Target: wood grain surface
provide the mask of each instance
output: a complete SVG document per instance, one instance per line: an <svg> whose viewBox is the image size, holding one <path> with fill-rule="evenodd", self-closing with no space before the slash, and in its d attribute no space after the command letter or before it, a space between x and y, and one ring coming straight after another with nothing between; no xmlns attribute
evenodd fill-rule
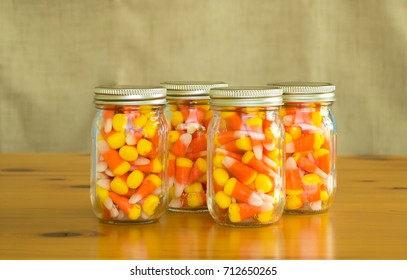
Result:
<svg viewBox="0 0 407 280"><path fill-rule="evenodd" d="M99 223L92 211L89 198L90 157L86 154L0 154L0 259L58 259L63 260L110 259L282 259L407 259L407 156L338 156L338 188L336 198L331 209L326 213L314 215L284 215L275 225L259 228L230 228L215 224L209 214L187 214L167 212L157 223L146 225L114 225Z"/></svg>

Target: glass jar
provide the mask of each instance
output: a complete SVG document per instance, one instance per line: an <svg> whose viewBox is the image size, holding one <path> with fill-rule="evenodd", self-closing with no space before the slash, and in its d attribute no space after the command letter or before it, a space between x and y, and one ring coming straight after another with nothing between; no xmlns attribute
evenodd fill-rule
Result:
<svg viewBox="0 0 407 280"><path fill-rule="evenodd" d="M225 87L228 85L223 82L205 81L201 82L195 81L173 81L160 84L167 89L167 99L168 103L165 113L168 124L170 128L168 140L169 153L168 160L168 174L167 187L169 198L168 210L176 212L207 212L207 207L206 191L207 185L206 173L207 169L207 133L208 125L213 113L209 105L209 89L216 87Z"/></svg>
<svg viewBox="0 0 407 280"><path fill-rule="evenodd" d="M286 149L286 198L285 213L318 213L326 211L331 205L334 199L336 188L336 124L332 108L335 97L335 86L329 83L311 82L286 82L270 84L282 88L284 105L281 111L281 117L285 129Z"/></svg>
<svg viewBox="0 0 407 280"><path fill-rule="evenodd" d="M208 171L208 208L211 215L218 224L233 226L248 227L269 225L279 220L283 213L285 193L284 186L284 163L283 159L284 147L284 131L280 120L279 111L282 104L282 90L275 87L230 87L210 90L211 105L214 115L208 129Z"/></svg>
<svg viewBox="0 0 407 280"><path fill-rule="evenodd" d="M167 205L165 188L166 174L166 153L168 128L164 115L164 110L166 103L166 89L161 87L109 86L95 87L95 104L97 109L92 128L92 148L90 197L95 215L102 221L110 223L150 223L158 220L165 211Z"/></svg>

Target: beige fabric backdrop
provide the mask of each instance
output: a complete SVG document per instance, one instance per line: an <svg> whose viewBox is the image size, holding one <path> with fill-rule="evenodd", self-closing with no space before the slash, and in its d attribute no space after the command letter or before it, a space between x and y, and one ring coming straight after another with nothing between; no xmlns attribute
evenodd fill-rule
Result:
<svg viewBox="0 0 407 280"><path fill-rule="evenodd" d="M261 0L178 0L174 1L156 0L111 1L103 0L72 1L26 0L16 1L2 0L0 4L0 152L88 152L90 147L90 128L94 111L92 100L94 86L106 83L133 84L156 84L168 80L222 80L232 85L261 85L275 81L299 80L328 81L337 85L337 101L334 106L338 130L338 149L340 154L407 154L407 78L407 0L362 1L352 0L302 0L295 1Z"/></svg>

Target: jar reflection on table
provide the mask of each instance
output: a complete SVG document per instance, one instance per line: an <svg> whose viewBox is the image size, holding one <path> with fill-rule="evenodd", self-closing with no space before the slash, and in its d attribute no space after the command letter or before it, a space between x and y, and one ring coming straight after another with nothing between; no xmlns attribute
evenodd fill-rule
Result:
<svg viewBox="0 0 407 280"><path fill-rule="evenodd" d="M157 221L166 210L166 193L165 189L166 173L166 142L168 130L164 115L166 89L161 87L107 86L95 87L95 103L97 109L93 124L92 139L91 182L90 195L94 213L102 222L117 223L148 223Z"/></svg>
<svg viewBox="0 0 407 280"><path fill-rule="evenodd" d="M335 233L331 223L329 213L323 213L319 215L284 215L281 221L281 226L283 233L283 237L285 244L285 252L282 258L289 259L335 259L335 245L332 240L335 240Z"/></svg>

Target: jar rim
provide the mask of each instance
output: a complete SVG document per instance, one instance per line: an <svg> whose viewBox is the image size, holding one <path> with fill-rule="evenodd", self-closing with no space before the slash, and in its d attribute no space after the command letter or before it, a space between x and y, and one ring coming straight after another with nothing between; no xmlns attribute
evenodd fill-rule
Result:
<svg viewBox="0 0 407 280"><path fill-rule="evenodd" d="M280 87L283 91L283 102L312 102L323 101L330 102L336 100L335 95L335 85L330 83L324 82L302 81L290 81L286 82L281 82L269 83L268 85Z"/></svg>
<svg viewBox="0 0 407 280"><path fill-rule="evenodd" d="M228 85L227 83L220 81L168 81L160 84L167 89L167 99L187 99L191 100L200 99L209 99L209 93L210 89L215 88L227 87Z"/></svg>
<svg viewBox="0 0 407 280"><path fill-rule="evenodd" d="M94 88L94 103L102 105L110 104L114 104L141 105L151 104L153 105L166 104L166 90L164 87L156 86L146 86L124 85L102 85Z"/></svg>
<svg viewBox="0 0 407 280"><path fill-rule="evenodd" d="M269 86L241 86L237 87L233 87L217 88L211 89L209 94L211 99L210 104L214 106L264 106L277 106L282 105L282 89L277 87Z"/></svg>

